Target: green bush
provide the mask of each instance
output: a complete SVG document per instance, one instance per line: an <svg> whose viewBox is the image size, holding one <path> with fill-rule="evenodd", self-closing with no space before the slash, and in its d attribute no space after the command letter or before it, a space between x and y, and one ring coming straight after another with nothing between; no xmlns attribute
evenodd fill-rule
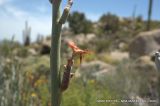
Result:
<svg viewBox="0 0 160 106"><path fill-rule="evenodd" d="M119 17L110 13L109 13L102 15L99 20L100 26L100 28L104 31L102 32L112 33L116 32L119 28Z"/></svg>
<svg viewBox="0 0 160 106"><path fill-rule="evenodd" d="M93 41L95 43L96 49L96 50L98 53L103 52L109 49L109 47L112 42L113 41L102 39L101 40L97 40Z"/></svg>
<svg viewBox="0 0 160 106"><path fill-rule="evenodd" d="M88 33L92 32L93 30L92 22L86 19L86 18L84 13L74 12L71 14L70 13L68 20L70 29L76 34L83 33L87 34Z"/></svg>
<svg viewBox="0 0 160 106"><path fill-rule="evenodd" d="M105 106L121 106L120 103L114 103L110 102L98 103L97 100L101 100L104 99L102 100L111 99L115 99L115 97L119 97L116 92L115 92L110 89L108 89L107 85L105 86L99 85L99 83L98 83L94 80L87 80L86 84L84 85L82 80L80 79L72 79L69 89L64 93L63 100L61 101L63 101L62 105L65 106L98 106L96 105Z"/></svg>

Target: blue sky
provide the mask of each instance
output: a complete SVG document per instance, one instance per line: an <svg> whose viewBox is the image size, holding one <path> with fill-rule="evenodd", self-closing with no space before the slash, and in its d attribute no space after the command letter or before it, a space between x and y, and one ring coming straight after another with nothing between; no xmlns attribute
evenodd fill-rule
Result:
<svg viewBox="0 0 160 106"><path fill-rule="evenodd" d="M17 40L22 41L22 31L24 27L25 20L28 20L29 24L32 28L32 40L36 39L37 34L49 35L51 31L51 5L48 0L0 0L0 40L5 39L11 39L11 38L14 33L16 41ZM71 12L76 11L84 12L85 13L87 18L93 21L97 21L101 15L105 13L110 12L117 15L121 17L128 17L132 16L133 11L136 5L136 16L140 15L145 19L147 19L148 5L148 0L74 0L74 3L72 7ZM160 12L157 11L160 10L160 0L153 0L153 10L152 19L156 20L160 20ZM63 9L67 1L68 0L63 0L61 8Z"/></svg>

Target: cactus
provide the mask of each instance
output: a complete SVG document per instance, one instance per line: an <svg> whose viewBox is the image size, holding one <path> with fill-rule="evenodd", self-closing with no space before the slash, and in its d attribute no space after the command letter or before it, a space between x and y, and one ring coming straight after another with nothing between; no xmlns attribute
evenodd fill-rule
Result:
<svg viewBox="0 0 160 106"><path fill-rule="evenodd" d="M66 21L69 14L70 9L72 5L72 0L68 0L68 3L63 12L61 18L60 15L60 8L61 0L48 0L51 2L52 6L52 31L51 44L50 61L51 77L51 106L60 106L61 100L62 91L61 90L61 78L60 78L61 76L59 71L60 71L60 54L61 38L61 32L62 26L65 22Z"/></svg>
<svg viewBox="0 0 160 106"><path fill-rule="evenodd" d="M150 29L151 20L152 10L153 0L149 0L149 3L148 14L147 27L147 31L151 30Z"/></svg>
<svg viewBox="0 0 160 106"><path fill-rule="evenodd" d="M23 41L25 46L28 46L30 43L30 39L31 31L31 27L28 27L28 22L26 20L25 24L25 28L22 33L23 33Z"/></svg>

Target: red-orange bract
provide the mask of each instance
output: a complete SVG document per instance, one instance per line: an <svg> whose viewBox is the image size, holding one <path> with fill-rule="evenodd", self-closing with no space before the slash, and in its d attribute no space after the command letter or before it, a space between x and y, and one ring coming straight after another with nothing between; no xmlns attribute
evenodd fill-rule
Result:
<svg viewBox="0 0 160 106"><path fill-rule="evenodd" d="M82 57L84 54L88 54L93 53L91 51L87 50L83 50L78 47L74 42L70 41L67 42L67 43L69 47L73 50L73 54L79 54L80 56L80 64L82 61Z"/></svg>

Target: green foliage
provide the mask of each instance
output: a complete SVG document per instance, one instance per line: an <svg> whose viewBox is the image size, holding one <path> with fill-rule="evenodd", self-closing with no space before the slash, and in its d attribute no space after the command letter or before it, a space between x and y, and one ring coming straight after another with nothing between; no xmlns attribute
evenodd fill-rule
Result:
<svg viewBox="0 0 160 106"><path fill-rule="evenodd" d="M97 100L99 100L104 99L102 100L111 99L115 99L115 97L118 97L117 93L113 91L112 91L106 86L102 86L98 84L95 80L87 80L86 84L84 85L82 80L80 79L73 79L71 82L70 87L64 94L63 98L63 102L62 105L65 106L98 106L96 105L105 106L107 105L112 106L122 106L118 103L114 103L116 104L110 102L106 103L107 102L102 103L98 103Z"/></svg>
<svg viewBox="0 0 160 106"><path fill-rule="evenodd" d="M20 88L19 84L21 84L22 79L19 77L23 75L20 73L21 67L22 64L21 64L19 59L14 55L13 55L12 51L16 48L21 46L17 43L12 41L10 41L5 40L0 43L0 74L0 86L1 84L0 91L0 105L3 106L7 106L19 104L21 103L20 99L21 97L20 92Z"/></svg>
<svg viewBox="0 0 160 106"><path fill-rule="evenodd" d="M160 21L151 21L150 25L151 24L150 26L151 30L160 28Z"/></svg>
<svg viewBox="0 0 160 106"><path fill-rule="evenodd" d="M6 57L7 56L11 56L11 54L12 54L14 49L22 46L17 42L12 41L14 40L10 41L8 40L4 40L0 42L0 55Z"/></svg>
<svg viewBox="0 0 160 106"><path fill-rule="evenodd" d="M90 54L89 54L84 57L84 59L87 63L88 62L92 61L96 59L96 54L94 53Z"/></svg>
<svg viewBox="0 0 160 106"><path fill-rule="evenodd" d="M109 47L111 43L111 40L101 39L100 39L93 41L95 43L93 43L95 47L95 51L98 53L103 52L110 49L109 48Z"/></svg>
<svg viewBox="0 0 160 106"><path fill-rule="evenodd" d="M111 57L110 54L106 54L104 55L101 56L101 54L98 58L104 62L109 64L116 65L120 62L116 60Z"/></svg>
<svg viewBox="0 0 160 106"><path fill-rule="evenodd" d="M154 67L149 65L150 64L144 64L140 62L131 60L125 60L118 64L117 65L116 73L111 76L106 77L105 84L110 85L112 85L110 89L118 91L121 96L122 97L126 97L124 98L131 97L137 95L140 97L149 97L150 99L153 97L150 97L150 90L155 89L149 86L152 85L153 85L157 87L159 86L155 84L157 83L155 82L151 82L153 75L155 78L159 78L158 77L156 74ZM157 91L155 90L154 92L156 93Z"/></svg>
<svg viewBox="0 0 160 106"><path fill-rule="evenodd" d="M113 33L117 31L119 29L120 25L119 24L119 20L118 16L114 15L110 13L108 13L103 15L102 15L99 20L100 24L100 28L102 28L102 32L104 33L105 32L109 33Z"/></svg>
<svg viewBox="0 0 160 106"><path fill-rule="evenodd" d="M147 63L141 65L139 62L131 60L126 60L118 62L116 61L106 53L106 55L101 57L97 56L102 53L107 51L111 51L117 48L121 42L126 44L122 50L127 51L128 49L128 45L133 38L140 32L144 31L146 23L141 17L137 17L133 20L131 19L125 18L121 20L115 15L109 13L102 16L99 21L98 31L101 36L98 36L89 42L85 43L79 46L82 48L92 49L96 54L86 55L83 61L87 62L98 59L107 63L111 64L116 67L115 73L113 74L106 75L102 82L95 79L89 79L83 82L82 78L73 78L68 89L64 93L62 101L63 106L98 106L96 105L105 106L137 106L137 104L132 104L114 103L110 102L106 103L97 103L98 98L103 100L110 99L130 99L131 96L138 96L142 98L145 97L150 97L151 91L158 92L150 87L152 86L156 89L160 88L160 86L155 84L157 79L156 71L154 70L152 66L148 66ZM31 56L28 53L29 46L27 47L23 47L19 44L15 42L6 40L1 42L0 43L0 106L41 106L50 106L51 102L51 90L53 90L50 83L51 77L49 56L43 56L39 55L35 56ZM75 12L70 15L69 21L69 25L71 29L74 33L88 33L92 32L93 28L92 22L86 19L85 15L83 13ZM55 57L57 59L52 59L51 66L54 61L55 62L60 55L59 48L60 50L60 43L61 39L57 38L54 42L54 50L58 52ZM155 29L160 27L160 21L151 21L151 29ZM63 57L67 57L68 50L66 45L62 43L62 52L64 52ZM53 31L55 35L60 35L60 27L59 30ZM63 59L61 64L66 64L67 59ZM79 67L79 60L77 59L78 65L73 67ZM57 62L56 66L59 66L61 63ZM91 72L86 74L92 74ZM59 39L59 41L56 40Z"/></svg>
<svg viewBox="0 0 160 106"><path fill-rule="evenodd" d="M83 33L88 34L86 33L91 33L93 31L92 27L93 29L92 22L88 20L87 20L84 13L74 12L73 13L69 15L68 22L69 22L69 26L74 33L76 34Z"/></svg>
<svg viewBox="0 0 160 106"><path fill-rule="evenodd" d="M118 100L125 99L130 99L131 96L136 97L137 95L140 97L150 97L150 91L153 90L149 85L153 85L157 89L159 86L155 84L154 80L158 76L156 72L153 67L147 64L148 63L143 64L136 60L126 60L119 62L115 63L111 58L106 56L98 59L107 61L116 66L115 74L108 74L100 81L94 78L84 81L82 77L79 78L75 77L72 78L70 84L69 89L66 90L62 98L62 105L65 106L98 106L96 105L105 106L138 106L137 104L129 103L120 103L108 102L98 103L97 100L108 100L113 99L111 100L118 99ZM49 56L29 56L27 53L26 57L20 57L13 54L10 50L14 49L6 49L10 54L4 56L0 54L0 86L0 105L3 106L31 106L29 105L36 106L40 105L45 106L50 106L51 101L50 96L51 91L50 78L50 73ZM96 56L95 54L91 54L93 55L84 57L84 61L89 61L93 60ZM1 44L0 49L4 48L8 45L14 45L10 42L6 43L7 42ZM21 51L22 53L21 46L14 46ZM2 45L6 45L3 48ZM157 92L159 91L155 90L153 91ZM87 74L92 74L91 72Z"/></svg>

